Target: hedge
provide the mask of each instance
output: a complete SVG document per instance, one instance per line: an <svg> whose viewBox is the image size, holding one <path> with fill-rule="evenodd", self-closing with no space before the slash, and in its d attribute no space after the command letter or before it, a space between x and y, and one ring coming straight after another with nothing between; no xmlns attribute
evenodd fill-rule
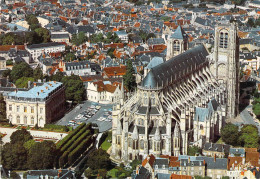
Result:
<svg viewBox="0 0 260 179"><path fill-rule="evenodd" d="M64 152L67 148L73 144L75 140L76 140L87 130L87 126L85 126L76 134L68 141L67 142L65 145L63 145L62 149L61 147L61 152Z"/></svg>
<svg viewBox="0 0 260 179"><path fill-rule="evenodd" d="M81 142L85 139L86 139L87 135L88 136L90 132L88 129L84 134L77 139L67 150L69 152L73 151L78 145L80 145Z"/></svg>
<svg viewBox="0 0 260 179"><path fill-rule="evenodd" d="M59 166L63 168L63 167L68 161L68 156L69 152L65 151L61 157L59 159Z"/></svg>
<svg viewBox="0 0 260 179"><path fill-rule="evenodd" d="M58 149L59 149L73 137L73 135L74 135L82 129L86 124L87 123L83 123L81 124L74 130L65 137L59 142L58 142L56 146L57 148Z"/></svg>
<svg viewBox="0 0 260 179"><path fill-rule="evenodd" d="M77 158L83 153L84 153L88 146L90 145L91 141L91 136L90 136L85 140L77 147L68 155L68 161L69 165L72 165Z"/></svg>
<svg viewBox="0 0 260 179"><path fill-rule="evenodd" d="M70 129L66 126L57 125L53 124L45 124L44 127L44 129L56 130L65 131L63 132L68 132L69 130Z"/></svg>

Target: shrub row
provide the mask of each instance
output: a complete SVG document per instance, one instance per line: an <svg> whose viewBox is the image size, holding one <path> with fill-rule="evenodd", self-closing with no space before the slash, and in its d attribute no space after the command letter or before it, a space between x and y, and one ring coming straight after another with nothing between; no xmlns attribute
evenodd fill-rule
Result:
<svg viewBox="0 0 260 179"><path fill-rule="evenodd" d="M87 130L87 126L85 126L77 133L68 141L67 142L65 145L63 145L62 149L61 147L61 152L63 152L67 150L67 148L73 144L75 140L76 140Z"/></svg>
<svg viewBox="0 0 260 179"><path fill-rule="evenodd" d="M45 124L44 127L46 129L53 130L57 130L67 132L69 131L69 128L66 126L57 125L53 124Z"/></svg>
<svg viewBox="0 0 260 179"><path fill-rule="evenodd" d="M66 150L60 158L59 161L60 167L63 167L68 161L68 154L72 151L78 146L79 146L82 141L87 138L87 137L90 133L90 130L87 130L84 134L77 139L68 149L69 150Z"/></svg>
<svg viewBox="0 0 260 179"><path fill-rule="evenodd" d="M80 144L83 140L87 138L87 137L90 133L90 132L88 129L84 134L77 139L68 149L67 151L70 152L74 150L79 144L80 146Z"/></svg>
<svg viewBox="0 0 260 179"><path fill-rule="evenodd" d="M81 124L74 130L65 137L59 142L58 142L56 147L59 149L66 143L77 133L87 124L83 123Z"/></svg>
<svg viewBox="0 0 260 179"><path fill-rule="evenodd" d="M72 165L77 158L83 153L84 153L87 148L91 143L92 142L91 140L91 136L90 136L85 140L77 147L68 155L68 161L69 165Z"/></svg>

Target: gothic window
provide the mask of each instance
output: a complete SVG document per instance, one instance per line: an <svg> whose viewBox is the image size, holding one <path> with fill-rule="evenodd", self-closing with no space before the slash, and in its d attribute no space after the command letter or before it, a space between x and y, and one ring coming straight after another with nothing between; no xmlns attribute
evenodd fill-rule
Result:
<svg viewBox="0 0 260 179"><path fill-rule="evenodd" d="M12 111L12 105L9 105L9 111Z"/></svg>
<svg viewBox="0 0 260 179"><path fill-rule="evenodd" d="M153 93L151 96L151 104L154 105L155 105L155 97Z"/></svg>
<svg viewBox="0 0 260 179"><path fill-rule="evenodd" d="M117 144L120 145L121 145L121 137L119 136L117 136Z"/></svg>
<svg viewBox="0 0 260 179"><path fill-rule="evenodd" d="M139 119L138 122L139 125L144 125L144 120L143 119Z"/></svg>
<svg viewBox="0 0 260 179"><path fill-rule="evenodd" d="M142 138L140 141L140 149L144 149L144 140Z"/></svg>
<svg viewBox="0 0 260 179"><path fill-rule="evenodd" d="M152 149L152 144L153 144L151 140L149 142L149 149Z"/></svg>
<svg viewBox="0 0 260 179"><path fill-rule="evenodd" d="M157 146L156 151L160 151L160 144L162 143L159 142L155 142L157 143L156 148Z"/></svg>
<svg viewBox="0 0 260 179"><path fill-rule="evenodd" d="M165 149L166 144L166 140L162 140L162 149Z"/></svg>
<svg viewBox="0 0 260 179"><path fill-rule="evenodd" d="M178 146L178 141L176 137L175 139L175 143L174 141L175 145L175 148L179 147Z"/></svg>
<svg viewBox="0 0 260 179"><path fill-rule="evenodd" d="M177 41L174 41L174 46L173 44L174 51L180 51L180 46L179 41L175 40Z"/></svg>
<svg viewBox="0 0 260 179"><path fill-rule="evenodd" d="M221 32L220 35L219 47L222 48L227 48L228 46L228 33L227 32L225 33Z"/></svg>
<svg viewBox="0 0 260 179"><path fill-rule="evenodd" d="M133 148L133 141L130 137L128 141L128 146L131 148Z"/></svg>

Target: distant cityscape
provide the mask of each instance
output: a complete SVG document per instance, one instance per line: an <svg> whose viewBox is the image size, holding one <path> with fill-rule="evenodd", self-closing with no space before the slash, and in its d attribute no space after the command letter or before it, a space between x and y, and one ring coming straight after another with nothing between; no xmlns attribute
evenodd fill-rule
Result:
<svg viewBox="0 0 260 179"><path fill-rule="evenodd" d="M0 7L0 178L23 179L42 179L117 178L142 179L260 179L260 73L260 0L161 0L41 0L0 0Z"/></svg>

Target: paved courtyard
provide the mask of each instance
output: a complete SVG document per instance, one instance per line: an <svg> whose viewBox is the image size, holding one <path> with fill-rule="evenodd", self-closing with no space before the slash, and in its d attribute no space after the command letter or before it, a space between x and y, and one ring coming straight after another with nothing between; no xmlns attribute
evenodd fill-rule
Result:
<svg viewBox="0 0 260 179"><path fill-rule="evenodd" d="M74 120L77 122L75 123L81 122L85 122L86 124L91 123L95 123L97 124L99 128L99 132L103 132L108 130L112 128L112 122L110 121L100 121L96 120L103 116L105 112L112 109L113 105L111 104L103 104L95 103L90 101L86 101L82 104L80 104L81 108L76 107L71 111L64 116L63 118L56 122L56 124L61 125L69 125L69 121ZM102 107L97 111L98 112L91 117L92 118L87 119L87 120L83 118L79 119L75 119L77 116L93 104L95 104ZM79 125L77 124L73 127L75 128Z"/></svg>
<svg viewBox="0 0 260 179"><path fill-rule="evenodd" d="M66 133L53 132L43 131L29 130L29 131L34 138L35 139L39 139L52 140L56 141L60 140L66 136L68 134ZM17 130L19 129L11 128L6 128L0 127L0 132L4 134L7 134L3 137L2 141L5 143L10 142L10 138L11 134Z"/></svg>

